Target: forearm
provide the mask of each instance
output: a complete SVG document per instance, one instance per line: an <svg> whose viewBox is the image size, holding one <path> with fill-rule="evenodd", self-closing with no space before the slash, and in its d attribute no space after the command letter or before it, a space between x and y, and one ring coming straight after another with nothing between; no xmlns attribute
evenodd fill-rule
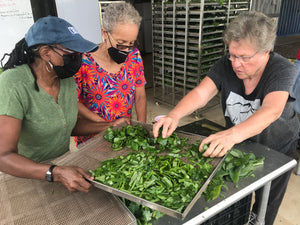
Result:
<svg viewBox="0 0 300 225"><path fill-rule="evenodd" d="M272 123L278 119L283 111L288 97L288 92L278 91L276 92L272 92L265 96L261 107L255 112L242 122L226 130L218 132L209 136L203 140L200 146L200 151L203 151L203 144L208 144L209 148L205 150L204 156L216 157L220 157L226 154L226 152L232 148L235 144L240 143L245 140L260 133L265 129Z"/></svg>
<svg viewBox="0 0 300 225"><path fill-rule="evenodd" d="M196 110L205 106L206 104L206 102L202 101L200 96L196 89L194 89L185 96L169 113L168 116L169 116L176 119L177 120L179 120L184 117L191 114Z"/></svg>
<svg viewBox="0 0 300 225"><path fill-rule="evenodd" d="M101 132L107 129L108 127L113 126L114 123L112 122L96 122L82 118L78 118L77 122L73 130L71 135L74 136L83 136L100 133Z"/></svg>
<svg viewBox="0 0 300 225"><path fill-rule="evenodd" d="M0 170L5 173L15 176L25 178L34 179L45 180L45 176L50 166L50 165L38 163L31 160L23 156L13 152L9 152L1 154L0 159Z"/></svg>
<svg viewBox="0 0 300 225"><path fill-rule="evenodd" d="M137 120L142 122L146 122L146 103L147 105L146 97L146 93L144 85L143 87L138 87L136 88L135 99L135 107L137 116Z"/></svg>
<svg viewBox="0 0 300 225"><path fill-rule="evenodd" d="M235 127L229 128L231 129L233 133L233 137L235 137L235 143L239 143L251 137L259 134L272 123L278 119L280 117L281 113L277 113L272 110L273 109L267 108L261 108L251 116L248 119L241 123L234 126Z"/></svg>
<svg viewBox="0 0 300 225"><path fill-rule="evenodd" d="M287 101L289 94L288 92L280 91L275 91L277 92L272 92L267 95L264 99L261 107L247 119L243 122L231 128L234 135L238 142L238 143L251 137L261 133L261 132L280 117L283 111Z"/></svg>
<svg viewBox="0 0 300 225"><path fill-rule="evenodd" d="M31 179L46 180L46 174L50 167L50 165L35 162L14 152L8 152L5 154L0 154L0 170L8 174L18 177ZM75 166L55 166L52 171L53 181L62 183L69 191L79 191L87 193L92 185L83 178L92 179L92 177L87 173L80 168Z"/></svg>
<svg viewBox="0 0 300 225"><path fill-rule="evenodd" d="M198 86L188 93L176 106L168 115L169 116L176 119L176 120L180 120L183 117L189 115L195 111L196 110L204 107L218 92L218 91L215 85L211 79L207 77L205 77Z"/></svg>
<svg viewBox="0 0 300 225"><path fill-rule="evenodd" d="M136 101L135 105L137 117L137 120L142 122L146 122L146 107L147 109L146 104L146 98L142 99L140 99Z"/></svg>
<svg viewBox="0 0 300 225"><path fill-rule="evenodd" d="M80 103L78 103L78 113L80 117L96 122L106 121L102 118L97 114L89 110L84 104Z"/></svg>

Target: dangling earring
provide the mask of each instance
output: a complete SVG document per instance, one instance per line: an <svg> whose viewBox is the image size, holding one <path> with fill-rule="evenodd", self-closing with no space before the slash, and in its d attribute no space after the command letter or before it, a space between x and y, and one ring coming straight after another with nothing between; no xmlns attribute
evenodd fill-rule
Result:
<svg viewBox="0 0 300 225"><path fill-rule="evenodd" d="M46 63L46 69L50 74L51 70L53 70L53 64L49 60L48 63ZM50 69L49 69L49 66L50 66ZM50 65L48 66L48 65ZM50 69L52 69L50 70Z"/></svg>

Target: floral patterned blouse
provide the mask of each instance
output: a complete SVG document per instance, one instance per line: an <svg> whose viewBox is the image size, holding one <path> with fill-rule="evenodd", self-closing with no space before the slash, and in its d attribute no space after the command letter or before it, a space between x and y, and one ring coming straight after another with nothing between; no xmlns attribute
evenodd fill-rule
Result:
<svg viewBox="0 0 300 225"><path fill-rule="evenodd" d="M135 88L144 86L146 82L144 75L144 71L143 62L139 50L135 48L129 54L126 60L122 65L118 73L110 73L99 66L90 53L83 54L82 64L80 70L74 76L78 87L77 90L78 101L84 104L90 110L96 113L106 121L113 121L119 118L125 117L132 118L132 109L134 101ZM77 145L87 140L93 136L80 136L74 138Z"/></svg>

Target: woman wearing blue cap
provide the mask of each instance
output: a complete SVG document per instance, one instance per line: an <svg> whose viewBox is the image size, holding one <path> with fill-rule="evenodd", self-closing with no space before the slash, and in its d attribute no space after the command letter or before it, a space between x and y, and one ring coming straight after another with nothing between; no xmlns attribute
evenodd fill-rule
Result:
<svg viewBox="0 0 300 225"><path fill-rule="evenodd" d="M0 171L20 177L60 182L71 191L77 191L87 192L91 186L84 178L91 179L90 175L77 166L58 166L46 164L41 162L53 159L69 151L70 135L86 135L101 132L109 126L118 124L126 120L121 119L113 123L106 123L77 120L78 111L76 91L76 84L72 76L78 71L81 65L82 53L94 51L99 47L95 44L84 39L71 24L60 18L49 16L40 19L31 26L24 39L17 43L15 48L12 52L8 61L3 68L4 72L0 76Z"/></svg>

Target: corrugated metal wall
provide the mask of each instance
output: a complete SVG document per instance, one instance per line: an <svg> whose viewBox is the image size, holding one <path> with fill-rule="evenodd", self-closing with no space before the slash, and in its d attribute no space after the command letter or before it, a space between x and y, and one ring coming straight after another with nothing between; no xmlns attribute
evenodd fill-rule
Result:
<svg viewBox="0 0 300 225"><path fill-rule="evenodd" d="M277 35L280 36L284 36L295 35L300 34L300 0L283 0L282 3L280 14L278 21L278 28Z"/></svg>
<svg viewBox="0 0 300 225"><path fill-rule="evenodd" d="M251 10L262 12L270 16L276 16L278 17L280 13L281 2L286 0L252 0L252 3Z"/></svg>

